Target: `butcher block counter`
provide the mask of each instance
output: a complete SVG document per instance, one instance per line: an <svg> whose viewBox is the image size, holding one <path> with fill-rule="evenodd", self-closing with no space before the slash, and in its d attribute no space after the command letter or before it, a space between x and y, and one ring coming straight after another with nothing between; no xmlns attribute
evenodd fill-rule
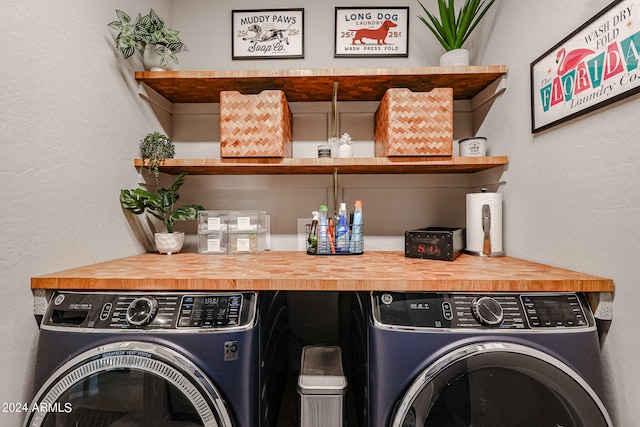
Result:
<svg viewBox="0 0 640 427"><path fill-rule="evenodd" d="M32 289L101 290L146 290L153 291L182 290L267 290L334 291L394 290L399 291L474 291L481 292L498 291L521 292L614 292L613 280L510 257L485 258L463 254L452 262L406 258L402 252L368 252L355 256L310 256L303 252L267 252L256 255L200 255L196 253L182 253L170 255L143 254L31 278Z"/></svg>

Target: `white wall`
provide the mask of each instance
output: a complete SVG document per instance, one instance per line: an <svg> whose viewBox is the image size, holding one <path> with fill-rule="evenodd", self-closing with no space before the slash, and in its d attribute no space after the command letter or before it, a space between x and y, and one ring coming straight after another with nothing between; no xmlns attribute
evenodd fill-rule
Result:
<svg viewBox="0 0 640 427"><path fill-rule="evenodd" d="M115 18L114 8L121 8L133 15L152 6L181 32L191 52L180 55L182 69L289 68L435 65L441 50L415 17L419 6L411 0L410 57L406 59L355 60L333 59L333 1L325 4L285 0L272 7L305 7L306 59L257 62L233 62L230 58L230 9L267 8L261 1L200 0L158 1L29 3L13 0L0 3L4 60L0 72L0 193L3 211L0 221L5 234L0 244L1 283L5 293L0 302L0 329L5 345L0 357L0 402L29 400L37 329L32 316L29 277L143 251L142 246L134 239L117 201L119 189L134 185L138 178L131 161L137 154L137 142L147 133L160 128L147 104L139 99L132 77L136 64L122 62L114 53L107 23ZM633 317L640 290L636 285L640 200L638 187L640 151L638 144L637 97L534 137L529 130L529 63L604 7L609 0L543 0L527 3L502 0L476 35L487 38L487 47L478 46L471 60L478 64L505 64L509 67L508 90L495 101L478 133L489 137L491 154L507 154L511 161L504 175L505 243L507 254L613 278L617 287L612 325L603 352L608 384L607 404L619 426L633 425L640 416L637 387L640 376L640 341L634 328L639 322ZM463 194L472 183L466 176L368 177L344 177L343 188L365 191L371 205L383 210L381 198L401 187L405 193L402 204L389 209L394 226L388 228L380 218L368 217L378 228L380 241L406 227L453 215L455 223L462 220ZM282 207L291 202L285 194L298 185L326 193L327 177L301 179L270 176L265 184L256 179L191 177L184 198L205 198L220 209L231 203L252 203L232 191L247 186L259 202L261 185L285 197ZM203 137L200 127L190 139L178 122L179 150L202 150L217 137ZM0 413L0 425L17 425L22 416ZM413 196L426 190L420 205L427 213L414 212ZM388 1L353 0L350 5L389 5ZM306 214L307 202L296 207L291 217ZM282 234L290 233L292 226L282 224ZM221 188L226 198L215 204ZM311 195L308 202L317 204L318 196Z"/></svg>
<svg viewBox="0 0 640 427"><path fill-rule="evenodd" d="M3 339L0 354L0 402L26 402L32 398L32 373L37 335L30 281L33 276L141 252L142 248L132 235L118 202L119 189L134 185L138 177L131 160L137 155L137 143L149 132L160 128L157 121L137 94L137 86L133 78L134 63L123 63L113 51L113 38L105 24L115 19L115 8L122 8L134 15L149 8L150 1L104 2L88 1L25 2L8 0L0 3L0 41L3 47L3 59L0 71L0 220L3 236L0 240L0 335ZM21 426L23 415L0 412L0 426ZM168 2L153 2L153 7L165 15L169 14Z"/></svg>
<svg viewBox="0 0 640 427"><path fill-rule="evenodd" d="M638 109L640 100L638 96L534 136L530 132L529 64L609 4L606 0L567 0L563 1L542 0L534 2L502 1L494 26L487 33L487 47L481 62L508 64L508 90L496 101L479 132L489 138L491 146L509 156L509 166L502 178L507 182L502 188L505 202L504 221L505 246L509 255L611 278L615 281L616 289L611 327L603 346L604 369L607 381L607 404L618 426L636 426L640 417L639 396L640 369L637 302L640 298L640 268L637 260L640 255L640 157Z"/></svg>

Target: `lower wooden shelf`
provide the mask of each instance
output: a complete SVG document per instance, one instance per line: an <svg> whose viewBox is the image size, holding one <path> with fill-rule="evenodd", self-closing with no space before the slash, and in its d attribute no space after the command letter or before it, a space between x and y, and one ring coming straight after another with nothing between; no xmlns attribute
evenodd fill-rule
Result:
<svg viewBox="0 0 640 427"><path fill-rule="evenodd" d="M394 290L399 291L530 292L614 292L613 280L510 257L486 258L463 254L452 262L406 258L402 252L377 252L371 251L358 256L310 256L303 252L264 252L258 255L224 255L218 256L183 253L171 255L143 254L31 278L32 289L135 290L161 291L176 290L269 290L336 291Z"/></svg>
<svg viewBox="0 0 640 427"><path fill-rule="evenodd" d="M491 156L487 157L453 157L439 158L435 157L361 158L342 159L338 158L228 158L224 159L208 158L166 159L160 167L160 171L174 175L184 172L196 175L216 174L221 175L284 174L321 174L332 173L336 168L340 174L394 174L417 173L471 173L508 165L508 156ZM134 166L140 167L146 164L140 159L134 159Z"/></svg>

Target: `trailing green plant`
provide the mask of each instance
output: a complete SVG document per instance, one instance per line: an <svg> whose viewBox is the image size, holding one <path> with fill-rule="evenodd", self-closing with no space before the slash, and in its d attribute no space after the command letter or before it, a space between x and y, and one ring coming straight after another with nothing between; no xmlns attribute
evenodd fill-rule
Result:
<svg viewBox="0 0 640 427"><path fill-rule="evenodd" d="M175 145L169 137L156 131L148 135L140 141L140 154L143 162L146 162L149 173L153 173L157 184L159 179L159 167L164 160L167 159L174 158L175 154Z"/></svg>
<svg viewBox="0 0 640 427"><path fill-rule="evenodd" d="M160 67L166 67L169 60L178 65L177 53L188 50L178 35L180 32L169 28L165 28L165 21L157 15L152 8L148 14L143 16L139 13L135 22L132 22L131 18L125 11L115 9L118 20L110 22L108 26L120 32L116 38L116 49L120 50L125 59L130 57L137 51L143 53L146 45L155 45L154 50L161 58Z"/></svg>
<svg viewBox="0 0 640 427"><path fill-rule="evenodd" d="M172 234L175 221L197 220L198 211L205 209L200 205L185 205L176 209L176 204L179 199L178 191L184 182L187 173L182 173L177 177L169 188L160 188L154 193L142 188L130 189L122 189L120 195L120 203L123 208L134 214L139 215L147 213L163 222L168 232Z"/></svg>
<svg viewBox="0 0 640 427"><path fill-rule="evenodd" d="M418 0L418 2L426 14L426 18L418 14L418 18L428 27L445 49L448 51L461 48L464 43L491 6L492 6L495 0L466 0L456 16L454 5L454 0L438 0L438 5L440 21Z"/></svg>

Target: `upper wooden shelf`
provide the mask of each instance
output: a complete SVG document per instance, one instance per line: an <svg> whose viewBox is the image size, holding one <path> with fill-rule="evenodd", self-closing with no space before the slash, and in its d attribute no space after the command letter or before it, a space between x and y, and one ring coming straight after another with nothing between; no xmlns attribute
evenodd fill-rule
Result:
<svg viewBox="0 0 640 427"><path fill-rule="evenodd" d="M288 290L311 291L357 291L378 290L415 291L514 292L614 292L613 280L510 257L488 258L463 254L452 262L406 258L402 252L373 252L355 256L310 256L303 252L264 252L258 255L201 255L194 253L182 253L171 255L143 254L31 278L31 287L35 289L136 290L156 290L160 291L181 290Z"/></svg>
<svg viewBox="0 0 640 427"><path fill-rule="evenodd" d="M496 80L506 75L507 67L503 65L492 66L444 67L370 68L291 69L287 70L248 70L135 72L135 79L146 84L168 100L175 103L218 103L220 90L234 90L244 94L253 94L269 89L283 90L289 102L332 101L333 82L338 82L338 101L379 101L389 87L408 88L414 91L429 91L437 87L452 87L454 91L454 99L471 99Z"/></svg>
<svg viewBox="0 0 640 427"><path fill-rule="evenodd" d="M471 173L502 166L509 164L507 156L493 156L491 157L455 157L439 158L435 157L369 158L353 158L349 159L331 158L327 159L309 158L239 158L217 159L213 158L199 159L192 158L186 159L166 159L160 168L162 172L174 175L184 172L195 175L245 175L268 174L323 174L332 173L335 169L342 174L394 174L417 173ZM135 159L134 164L137 168L145 165L141 159Z"/></svg>

